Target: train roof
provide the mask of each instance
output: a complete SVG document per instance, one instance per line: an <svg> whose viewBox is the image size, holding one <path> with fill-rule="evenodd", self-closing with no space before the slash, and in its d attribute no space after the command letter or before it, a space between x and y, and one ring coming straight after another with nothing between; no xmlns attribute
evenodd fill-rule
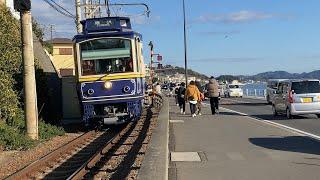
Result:
<svg viewBox="0 0 320 180"><path fill-rule="evenodd" d="M104 37L120 37L131 38L138 37L142 40L142 35L139 33L132 30L131 25L130 18L126 17L105 17L101 18L96 18L88 19L81 21L82 27L83 27L83 31L82 33L75 36L74 35L73 41L76 42L80 42L84 40L95 38Z"/></svg>

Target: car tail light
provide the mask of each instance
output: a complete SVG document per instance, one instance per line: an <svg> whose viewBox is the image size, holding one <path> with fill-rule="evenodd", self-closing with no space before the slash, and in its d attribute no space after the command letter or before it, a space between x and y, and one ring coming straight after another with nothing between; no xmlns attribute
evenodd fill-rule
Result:
<svg viewBox="0 0 320 180"><path fill-rule="evenodd" d="M292 91L289 91L288 97L288 101L289 103L293 103L293 95Z"/></svg>

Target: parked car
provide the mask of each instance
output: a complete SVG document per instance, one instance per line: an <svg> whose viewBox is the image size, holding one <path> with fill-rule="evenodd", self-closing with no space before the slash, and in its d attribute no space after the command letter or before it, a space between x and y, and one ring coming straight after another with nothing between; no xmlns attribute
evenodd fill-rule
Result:
<svg viewBox="0 0 320 180"><path fill-rule="evenodd" d="M266 94L266 99L268 104L272 104L273 98L274 100L275 93L278 88L278 86L281 81L285 81L287 79L270 79L270 81L269 79L267 83Z"/></svg>
<svg viewBox="0 0 320 180"><path fill-rule="evenodd" d="M293 115L316 114L320 118L320 80L287 80L279 83L278 88L276 92L272 106L273 113L274 117L280 113L285 113L288 119L291 119Z"/></svg>
<svg viewBox="0 0 320 180"><path fill-rule="evenodd" d="M227 86L226 84L226 89L224 91L224 97L241 97L242 99L243 94L243 90L240 85L236 84L228 84Z"/></svg>

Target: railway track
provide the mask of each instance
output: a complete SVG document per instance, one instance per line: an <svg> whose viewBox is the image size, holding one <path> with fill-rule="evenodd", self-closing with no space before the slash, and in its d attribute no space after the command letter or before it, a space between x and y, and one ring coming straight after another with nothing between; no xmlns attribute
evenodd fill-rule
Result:
<svg viewBox="0 0 320 180"><path fill-rule="evenodd" d="M135 179L136 177L142 161L150 139L151 138L152 130L156 125L156 118L158 114L158 111L154 109L148 109L140 119L136 122L129 124L112 142L112 144L109 144L96 153L93 157L73 174L69 179Z"/></svg>
<svg viewBox="0 0 320 180"><path fill-rule="evenodd" d="M156 119L157 114L148 109L138 121L129 123L121 128L109 129L103 132L90 131L81 136L76 139L36 161L8 177L5 179L83 179L101 177L106 177L111 180L114 176L121 177L127 176L119 173L124 171L123 170L119 171L112 170L112 173L108 172L108 163L120 165L114 169L120 170L122 165L122 169L130 169L128 165L133 166L137 157L141 158L141 154L139 155L141 148L146 149L147 144L145 140L150 139L151 134L149 132L151 121ZM123 159L125 163L119 162L114 163L114 157ZM125 148L127 150L121 150L121 148ZM127 174L131 174L128 171Z"/></svg>

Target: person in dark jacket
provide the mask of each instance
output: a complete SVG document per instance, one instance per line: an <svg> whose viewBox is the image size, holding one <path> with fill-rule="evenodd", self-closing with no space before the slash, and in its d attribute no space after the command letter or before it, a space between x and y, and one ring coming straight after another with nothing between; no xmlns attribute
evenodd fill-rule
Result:
<svg viewBox="0 0 320 180"><path fill-rule="evenodd" d="M180 85L179 89L178 87L177 95L178 103L180 108L180 112L181 114L185 114L185 104L186 106L185 99L185 90L186 92L185 84L183 81Z"/></svg>
<svg viewBox="0 0 320 180"><path fill-rule="evenodd" d="M175 89L175 101L177 106L179 106L178 95L179 91L179 87L181 86L176 86Z"/></svg>
<svg viewBox="0 0 320 180"><path fill-rule="evenodd" d="M208 96L210 99L211 111L213 115L217 112L219 112L219 91L218 87L219 85L216 79L212 76L210 79L208 84L207 85Z"/></svg>
<svg viewBox="0 0 320 180"><path fill-rule="evenodd" d="M203 87L202 89L201 84L199 80L197 80L196 79L195 84L199 90L201 95L200 97L202 98L198 101L197 106L197 112L198 110L197 114L199 115L203 115L201 113L202 105L202 101L204 96L203 91Z"/></svg>

